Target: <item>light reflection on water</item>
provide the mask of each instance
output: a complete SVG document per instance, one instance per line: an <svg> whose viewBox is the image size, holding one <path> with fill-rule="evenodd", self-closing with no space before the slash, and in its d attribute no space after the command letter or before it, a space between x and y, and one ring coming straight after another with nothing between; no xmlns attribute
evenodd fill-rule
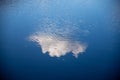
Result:
<svg viewBox="0 0 120 80"><path fill-rule="evenodd" d="M2 12L0 14L1 14L3 19L2 24L3 28L1 29L2 35L1 33L2 41L1 39L2 44L1 48L4 56L3 59L3 72L5 73L5 77L8 79L17 80L25 80L29 79L33 80L44 79L59 79L69 79L74 80L72 79L81 80L79 79L89 80L87 79L98 80L115 79L119 73L119 65L120 67L119 60L119 44L120 44L118 36L119 36L119 24L120 20L119 15L119 7L116 7L117 4L112 0L100 0L102 1L94 0L76 0L72 1L64 0L32 0L28 1L23 0L19 1L15 3L6 1L4 5L3 3L1 7ZM32 35L37 32L42 33L43 33L59 35L61 37L66 39L67 38L72 42L74 43L74 41L80 42L84 43L85 42L88 46L84 53L84 54L79 55L77 59L71 56L71 54L66 54L68 55L58 58L52 58L48 56L48 54L43 55L42 52L41 48L37 46L26 38ZM46 23L46 18L48 22Z"/></svg>

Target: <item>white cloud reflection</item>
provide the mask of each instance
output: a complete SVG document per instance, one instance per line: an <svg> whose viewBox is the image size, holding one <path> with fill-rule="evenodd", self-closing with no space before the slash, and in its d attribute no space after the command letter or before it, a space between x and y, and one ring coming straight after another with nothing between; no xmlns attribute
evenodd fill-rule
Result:
<svg viewBox="0 0 120 80"><path fill-rule="evenodd" d="M79 54L85 51L86 47L86 45L81 43L77 41L73 41L66 39L63 38L59 36L55 35L43 34L37 33L35 34L31 36L30 35L30 40L34 41L35 42L36 42L41 46L42 50L43 53L47 53L48 52L51 57L60 57L66 55L68 53L72 52L75 57L78 57L78 53Z"/></svg>
<svg viewBox="0 0 120 80"><path fill-rule="evenodd" d="M39 26L39 27L38 31L37 31L29 37L30 40L34 42L37 42L40 47L41 47L42 51L44 54L47 53L50 55L48 56L55 57L60 57L65 55L69 53L71 53L76 57L78 57L78 54L84 53L87 47L88 46L79 40L81 39L79 39L82 34L86 34L86 31L82 30L79 25L75 24L70 21L68 21L64 20L60 22L61 21L57 20L54 21L50 19L46 18L47 19L42 20Z"/></svg>

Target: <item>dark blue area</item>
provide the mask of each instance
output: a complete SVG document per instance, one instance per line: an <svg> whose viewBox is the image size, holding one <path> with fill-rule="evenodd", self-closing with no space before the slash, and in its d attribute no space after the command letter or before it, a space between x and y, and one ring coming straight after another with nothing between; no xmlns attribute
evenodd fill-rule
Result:
<svg viewBox="0 0 120 80"><path fill-rule="evenodd" d="M114 24L113 26L111 20L113 9L113 8L115 4L114 0L103 0L97 2L97 0L91 0L96 2L90 2L94 4L92 4L88 6L71 5L69 4L73 4L71 2L67 2L67 0L60 0L61 4L58 6L53 6L49 9L48 13L42 12L35 8L35 3L32 4L34 5L28 6L23 5L24 1L19 3L19 2L14 4L19 4L19 6L17 5L10 9L9 4L7 4L2 6L6 6L6 8L2 7L0 15L2 15L2 20L0 24L2 26L0 32L1 39L0 40L1 45L0 47L1 73L3 80L57 80L120 80L120 47L120 33L116 31L116 32L112 31L112 27L114 27ZM84 20L86 22L82 24L78 23L82 29L88 29L88 27L87 26L91 24L94 25L93 29L89 29L91 33L87 36L83 36L79 38L88 44L88 47L84 53L85 54L80 54L78 58L73 58L72 54L68 54L65 56L58 58L53 58L51 57L47 54L43 54L39 46L35 43L28 40L28 38L31 34L35 32L36 27L40 24L43 24L38 20L40 19L44 19L46 16L54 20L59 20L59 17L68 20L72 21L73 23L78 21L80 19ZM65 9L64 10L65 5L70 6ZM65 13L69 13L69 16L66 16ZM32 6L33 10L31 10L31 6ZM20 10L21 13L17 12ZM52 2L53 4L56 2ZM73 38L77 38L75 37L73 36ZM120 22L120 17L119 20Z"/></svg>

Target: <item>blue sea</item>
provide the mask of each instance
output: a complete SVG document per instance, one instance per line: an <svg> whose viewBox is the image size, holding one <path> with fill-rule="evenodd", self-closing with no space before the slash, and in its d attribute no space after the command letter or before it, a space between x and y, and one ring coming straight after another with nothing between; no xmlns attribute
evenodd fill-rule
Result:
<svg viewBox="0 0 120 80"><path fill-rule="evenodd" d="M120 80L120 24L120 2L117 0L0 0L0 14L1 18L0 23L0 44L1 42L0 49L0 61L1 59L0 68L0 72L1 80ZM29 40L28 37L33 34L37 31L42 32L43 23L44 19L49 19L50 21L60 25L59 29L62 29L61 34L65 32L64 27L66 22L77 25L78 29L74 33L68 32L71 36L71 40L75 40L85 42L87 45L86 51L81 54L80 53L76 59L71 52L64 56L58 57L50 57L48 53L43 54L42 49L37 43ZM74 26L71 26L68 31L74 31ZM53 30L52 32L54 32L54 28Z"/></svg>

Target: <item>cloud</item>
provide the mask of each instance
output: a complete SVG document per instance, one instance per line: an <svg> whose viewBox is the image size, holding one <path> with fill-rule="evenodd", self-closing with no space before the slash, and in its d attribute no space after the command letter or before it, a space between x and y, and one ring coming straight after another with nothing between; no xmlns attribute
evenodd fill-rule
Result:
<svg viewBox="0 0 120 80"><path fill-rule="evenodd" d="M56 20L45 18L47 19L41 20L39 27L35 33L29 36L29 39L34 42L35 42L41 47L42 51L44 54L48 53L50 57L60 57L65 55L71 53L76 57L78 57L78 55L86 51L87 45L85 43L81 42L80 38L82 38L81 36L85 34L86 34L85 30L82 30L80 26L70 21L66 21L66 20L61 21L57 19ZM88 31L87 32L88 34Z"/></svg>
<svg viewBox="0 0 120 80"><path fill-rule="evenodd" d="M72 52L75 57L78 57L78 53L79 54L85 51L87 46L86 45L81 43L77 41L72 41L68 39L63 38L57 35L47 34L35 33L37 34L35 34L31 36L30 35L30 40L31 40L38 43L40 46L42 50L42 51L44 54L47 53L50 55L48 56L55 57L60 57L65 55L71 52Z"/></svg>

